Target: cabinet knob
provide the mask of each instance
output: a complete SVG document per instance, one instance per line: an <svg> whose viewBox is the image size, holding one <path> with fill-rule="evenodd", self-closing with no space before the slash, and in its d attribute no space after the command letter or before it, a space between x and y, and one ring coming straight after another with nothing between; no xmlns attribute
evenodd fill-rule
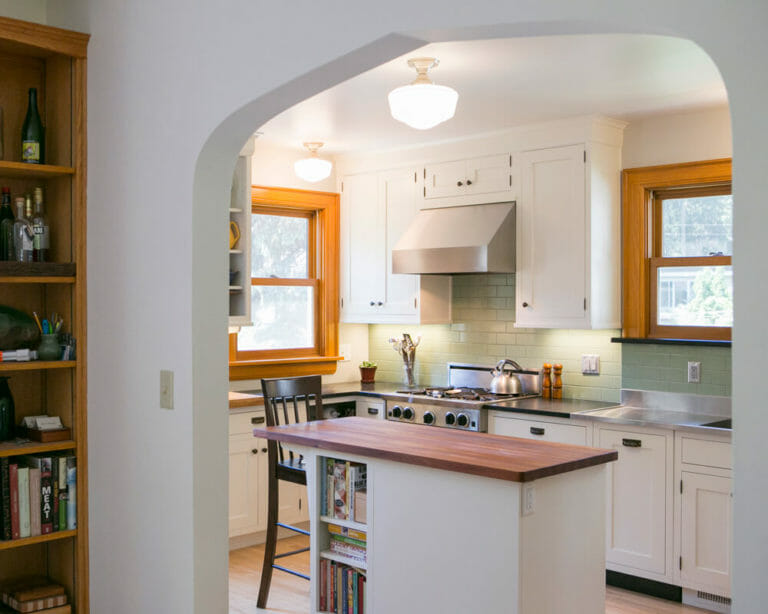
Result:
<svg viewBox="0 0 768 614"><path fill-rule="evenodd" d="M370 306L375 306L376 302L375 304L375 301L370 301Z"/></svg>
<svg viewBox="0 0 768 614"><path fill-rule="evenodd" d="M463 182L462 181L458 181L457 184L457 186L461 187L463 184Z"/></svg>
<svg viewBox="0 0 768 614"><path fill-rule="evenodd" d="M269 450L267 448L263 448L260 450L264 453L265 453Z"/></svg>
<svg viewBox="0 0 768 614"><path fill-rule="evenodd" d="M383 306L383 302L381 301L380 301L376 304L379 306Z"/></svg>
<svg viewBox="0 0 768 614"><path fill-rule="evenodd" d="M468 186L471 185L472 185L472 181L471 180L467 180L466 183Z"/></svg>
<svg viewBox="0 0 768 614"><path fill-rule="evenodd" d="M252 449L252 454L258 454L259 450L257 449Z"/></svg>
<svg viewBox="0 0 768 614"><path fill-rule="evenodd" d="M527 302L523 302L522 305L522 307L526 308L530 305Z"/></svg>

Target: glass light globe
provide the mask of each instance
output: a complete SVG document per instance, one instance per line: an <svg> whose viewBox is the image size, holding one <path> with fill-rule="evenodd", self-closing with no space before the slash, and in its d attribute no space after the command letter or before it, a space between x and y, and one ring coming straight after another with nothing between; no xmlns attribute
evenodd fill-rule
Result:
<svg viewBox="0 0 768 614"><path fill-rule="evenodd" d="M389 93L388 98L391 114L393 118L404 123L413 128L421 130L429 129L453 117L455 112L458 98L458 93L450 87L438 85L431 83L415 83L394 89Z"/></svg>
<svg viewBox="0 0 768 614"><path fill-rule="evenodd" d="M308 182L318 182L328 177L331 173L332 165L330 161L318 158L315 151L312 156L307 158L301 159L294 163L294 169L297 176L302 179Z"/></svg>

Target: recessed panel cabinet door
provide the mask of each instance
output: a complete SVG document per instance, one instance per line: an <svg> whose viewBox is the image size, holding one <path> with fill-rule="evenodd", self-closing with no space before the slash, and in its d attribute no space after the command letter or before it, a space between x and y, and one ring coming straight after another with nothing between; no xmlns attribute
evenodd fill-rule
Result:
<svg viewBox="0 0 768 614"><path fill-rule="evenodd" d="M384 208L378 197L378 173L344 176L341 199L342 231L344 235L342 242L342 285L344 300L342 315L347 313L361 315L379 313L386 299L385 274L386 270L385 263L386 256L384 227L385 221Z"/></svg>
<svg viewBox="0 0 768 614"><path fill-rule="evenodd" d="M478 195L508 191L512 189L511 170L511 164L512 158L510 154L501 154L466 160L466 177L469 183L466 187L466 194Z"/></svg>
<svg viewBox="0 0 768 614"><path fill-rule="evenodd" d="M671 479L668 475L668 456L671 452L671 443L665 435L646 433L634 430L629 431L598 428L596 447L618 450L618 461L609 464L609 480L607 492L606 537L606 558L608 562L662 575L667 574L666 563L668 524L667 501L671 499L670 485Z"/></svg>
<svg viewBox="0 0 768 614"><path fill-rule="evenodd" d="M432 164L426 166L424 172L425 176L424 185L424 191L423 195L425 199L442 198L464 194L466 187L466 164L465 160L454 161Z"/></svg>
<svg viewBox="0 0 768 614"><path fill-rule="evenodd" d="M586 210L584 146L579 145L523 152L521 156L522 197L518 203L516 318L516 325L523 327L581 328L589 327L586 302L587 290L587 214Z"/></svg>
<svg viewBox="0 0 768 614"><path fill-rule="evenodd" d="M229 445L229 537L265 530L266 526L267 465L267 440L254 438L251 434L230 435Z"/></svg>
<svg viewBox="0 0 768 614"><path fill-rule="evenodd" d="M386 219L386 274L385 278L386 292L386 300L381 310L381 314L415 316L417 312L416 300L419 290L419 275L398 274L392 273L392 252L393 248L418 212L417 195L417 169L402 169L379 173L379 183L380 201L384 203Z"/></svg>
<svg viewBox="0 0 768 614"><path fill-rule="evenodd" d="M732 535L732 478L682 472L681 517L681 578L683 586L730 597Z"/></svg>

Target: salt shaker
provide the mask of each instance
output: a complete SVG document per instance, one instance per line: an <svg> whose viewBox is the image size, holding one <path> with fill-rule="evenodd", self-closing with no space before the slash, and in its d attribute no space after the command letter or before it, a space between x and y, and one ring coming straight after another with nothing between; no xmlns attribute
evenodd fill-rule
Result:
<svg viewBox="0 0 768 614"><path fill-rule="evenodd" d="M562 399L562 381L561 376L563 368L561 364L554 364L553 367L554 376L554 380L552 386L552 399Z"/></svg>
<svg viewBox="0 0 768 614"><path fill-rule="evenodd" d="M551 398L552 390L551 369L551 365L548 363L544 363L542 368L543 374L542 392L542 396L545 400Z"/></svg>

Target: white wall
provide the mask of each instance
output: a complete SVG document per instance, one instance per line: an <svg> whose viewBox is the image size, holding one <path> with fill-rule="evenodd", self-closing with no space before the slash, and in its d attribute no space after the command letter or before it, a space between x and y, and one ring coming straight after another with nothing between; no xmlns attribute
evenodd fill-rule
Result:
<svg viewBox="0 0 768 614"><path fill-rule="evenodd" d="M227 198L234 160L246 136L278 112L323 89L431 41L500 36L630 31L684 36L699 41L719 66L729 92L734 137L735 253L734 401L736 453L734 613L761 612L768 599L768 523L768 449L763 442L768 420L759 383L768 335L764 306L768 301L763 244L768 212L762 205L768 189L768 120L764 108L768 93L766 3L711 0L552 0L548 2L481 0L398 0L351 3L288 2L148 0L73 0L65 6L49 7L49 22L92 31L89 59L89 272L89 413L92 613L148 612L213 614L226 612L227 500L226 249L222 242L227 213L210 204ZM176 410L169 412L158 408L158 370L173 369L176 374Z"/></svg>
<svg viewBox="0 0 768 614"><path fill-rule="evenodd" d="M672 114L656 115L630 121L624 132L624 142L622 152L622 168L630 168L732 157L732 145L731 122L729 108L725 106Z"/></svg>
<svg viewBox="0 0 768 614"><path fill-rule="evenodd" d="M0 0L0 15L44 24L47 20L47 10L48 0Z"/></svg>

